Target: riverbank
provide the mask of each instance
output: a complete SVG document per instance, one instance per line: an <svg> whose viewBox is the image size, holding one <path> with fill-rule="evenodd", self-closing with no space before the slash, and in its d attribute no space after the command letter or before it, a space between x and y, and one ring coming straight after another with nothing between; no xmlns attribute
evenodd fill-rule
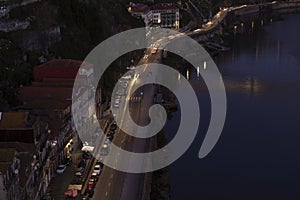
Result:
<svg viewBox="0 0 300 200"><path fill-rule="evenodd" d="M170 175L170 171L169 167L167 167L156 171L152 173L152 180L151 187L150 200L170 200L171 198L171 192ZM159 149L167 145L168 141L163 131L162 131L157 134L157 148Z"/></svg>

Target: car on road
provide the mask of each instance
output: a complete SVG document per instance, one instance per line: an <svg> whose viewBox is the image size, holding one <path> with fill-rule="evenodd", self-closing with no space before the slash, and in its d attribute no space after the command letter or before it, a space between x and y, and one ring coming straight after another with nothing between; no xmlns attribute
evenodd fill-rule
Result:
<svg viewBox="0 0 300 200"><path fill-rule="evenodd" d="M101 158L96 162L96 165L100 165L100 166L102 170L104 165L102 161L104 160Z"/></svg>
<svg viewBox="0 0 300 200"><path fill-rule="evenodd" d="M90 199L88 195L87 194L82 196L81 195L81 200L89 200Z"/></svg>
<svg viewBox="0 0 300 200"><path fill-rule="evenodd" d="M66 158L64 162L66 166L68 166L72 164L72 157L71 156L67 158Z"/></svg>
<svg viewBox="0 0 300 200"><path fill-rule="evenodd" d="M114 137L114 135L108 135L107 138L108 140L112 141Z"/></svg>
<svg viewBox="0 0 300 200"><path fill-rule="evenodd" d="M120 105L120 99L115 99L115 101L113 105L114 108L118 108Z"/></svg>
<svg viewBox="0 0 300 200"><path fill-rule="evenodd" d="M128 84L128 82L124 82L121 84L123 88L127 88Z"/></svg>
<svg viewBox="0 0 300 200"><path fill-rule="evenodd" d="M90 189L87 188L85 192L85 195L89 196L88 197L88 198L92 198L94 194L94 190Z"/></svg>
<svg viewBox="0 0 300 200"><path fill-rule="evenodd" d="M54 200L54 199L51 195L50 193L46 193L46 195L45 193L41 199L42 200Z"/></svg>
<svg viewBox="0 0 300 200"><path fill-rule="evenodd" d="M106 156L104 155L108 155L109 151L108 147L109 149L109 144L108 143L104 143L101 149L101 153L100 151L101 155Z"/></svg>
<svg viewBox="0 0 300 200"><path fill-rule="evenodd" d="M92 173L90 178L94 180L94 182L97 182L98 181L98 177L99 175L95 172Z"/></svg>
<svg viewBox="0 0 300 200"><path fill-rule="evenodd" d="M111 124L110 129L111 130L116 130L118 126L116 125L118 124L115 123Z"/></svg>
<svg viewBox="0 0 300 200"><path fill-rule="evenodd" d="M81 168L79 167L85 168L86 164L85 160L83 159L82 158L78 164L77 168Z"/></svg>
<svg viewBox="0 0 300 200"><path fill-rule="evenodd" d="M84 169L83 167L78 167L75 172L75 175L79 177L81 177L83 175Z"/></svg>
<svg viewBox="0 0 300 200"><path fill-rule="evenodd" d="M109 130L108 134L106 135L114 135L115 133L115 131L113 130Z"/></svg>
<svg viewBox="0 0 300 200"><path fill-rule="evenodd" d="M56 173L59 174L63 174L66 169L66 165L59 165L56 170Z"/></svg>
<svg viewBox="0 0 300 200"><path fill-rule="evenodd" d="M101 169L100 165L95 165L93 172L93 173L97 173L99 175L101 173Z"/></svg>
<svg viewBox="0 0 300 200"><path fill-rule="evenodd" d="M90 178L87 185L87 188L92 189L94 189L95 185L95 181L91 180Z"/></svg>
<svg viewBox="0 0 300 200"><path fill-rule="evenodd" d="M82 157L85 159L90 159L91 155L88 151L84 151L86 152L83 152Z"/></svg>

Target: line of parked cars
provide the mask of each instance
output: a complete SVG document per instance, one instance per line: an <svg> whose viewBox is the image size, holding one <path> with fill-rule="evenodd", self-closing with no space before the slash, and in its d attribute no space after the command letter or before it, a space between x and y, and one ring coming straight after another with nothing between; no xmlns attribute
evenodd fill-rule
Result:
<svg viewBox="0 0 300 200"><path fill-rule="evenodd" d="M96 187L96 183L97 183L101 174L103 167L103 163L101 161L97 161L93 169L93 171L91 175L88 180L87 187L84 194L85 194L82 198L82 200L86 200L93 197L94 193L94 188Z"/></svg>
<svg viewBox="0 0 300 200"><path fill-rule="evenodd" d="M94 189L96 186L97 181L99 180L99 176L100 176L104 165L101 161L101 158L99 158L100 160L96 162L91 175L88 180L87 187L84 193L85 195L86 196L82 197L82 200L86 200L94 196ZM109 148L112 140L113 140L115 132L117 128L117 124L116 123L112 123L110 126L108 133L106 134L106 138L101 148L100 154L103 156L103 155L107 155L109 152Z"/></svg>

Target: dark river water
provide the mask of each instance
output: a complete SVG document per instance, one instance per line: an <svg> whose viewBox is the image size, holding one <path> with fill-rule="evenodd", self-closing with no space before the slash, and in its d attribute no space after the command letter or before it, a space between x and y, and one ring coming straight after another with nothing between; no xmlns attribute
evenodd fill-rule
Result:
<svg viewBox="0 0 300 200"><path fill-rule="evenodd" d="M203 159L198 159L198 153L209 122L210 112L210 103L207 92L202 89L197 89L197 81L193 80L196 75L191 73L192 84L200 100L201 117L200 128L194 142L189 149L183 156L170 166L171 172L171 187L173 200L214 200L218 199L239 200L255 200L278 199L296 200L300 199L300 49L300 14L284 15L282 20L275 20L271 23L265 23L263 28L259 28L251 32L236 35L232 42L231 50L217 57L215 61L221 72L225 83L227 98L227 115L225 125L221 137L212 152ZM176 125L181 117L178 111L167 124L165 129L170 137L176 130ZM262 25L255 22L255 26Z"/></svg>

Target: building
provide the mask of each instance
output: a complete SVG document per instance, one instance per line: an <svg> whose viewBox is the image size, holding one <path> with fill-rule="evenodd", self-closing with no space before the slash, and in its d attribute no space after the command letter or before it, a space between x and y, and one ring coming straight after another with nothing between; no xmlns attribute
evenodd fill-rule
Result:
<svg viewBox="0 0 300 200"><path fill-rule="evenodd" d="M150 7L150 8L152 12L152 26L159 26L163 28L166 28L179 29L179 8L176 6L172 4L160 3L162 4L156 4Z"/></svg>
<svg viewBox="0 0 300 200"><path fill-rule="evenodd" d="M12 162L11 166L8 170L2 169L2 173L7 173L3 178L6 182L7 199L39 199L46 189L50 181L49 176L51 175L47 165L50 152L51 151L48 140L48 123L41 117L28 112L5 112L0 114L0 151L2 148L9 149L14 149L14 157L9 157L9 160L4 157L0 158L0 162ZM26 171L25 169L29 162L30 167ZM20 160L25 165L20 165ZM15 160L19 160L15 165ZM17 198L13 196L17 194ZM19 177L20 171L22 173Z"/></svg>
<svg viewBox="0 0 300 200"><path fill-rule="evenodd" d="M19 174L18 174L20 167L20 162L16 157L15 153L16 155L15 149L11 148L8 148L4 149L0 149L0 199L7 200L19 200L20 198L20 187Z"/></svg>
<svg viewBox="0 0 300 200"><path fill-rule="evenodd" d="M144 20L145 26L168 28L175 29L179 29L179 22L180 18L179 13L179 8L173 4L171 3L161 3L150 6L138 3L139 4L132 4L128 9L132 16L142 19Z"/></svg>
<svg viewBox="0 0 300 200"><path fill-rule="evenodd" d="M81 116L84 118L83 123L86 126L94 121L91 112L92 101L90 101L92 92L97 92L98 98L102 97L99 93L100 89L95 90L91 85L94 80L93 75L94 70L93 66L81 61L73 60L60 59L50 61L34 68L34 80L31 86L25 86L20 89L20 98L24 104L18 109L31 112L43 117L47 121L49 134L47 138L52 150L49 156L49 169L51 176L54 176L56 167L60 164L65 162L65 159L72 156L72 150L77 148L79 140L71 115L72 103L82 109ZM82 90L74 93L75 98L73 98L73 88L75 78L77 78L82 86L81 88L87 88L87 90ZM101 102L100 98L96 103Z"/></svg>

